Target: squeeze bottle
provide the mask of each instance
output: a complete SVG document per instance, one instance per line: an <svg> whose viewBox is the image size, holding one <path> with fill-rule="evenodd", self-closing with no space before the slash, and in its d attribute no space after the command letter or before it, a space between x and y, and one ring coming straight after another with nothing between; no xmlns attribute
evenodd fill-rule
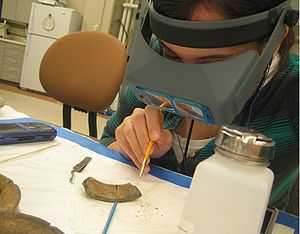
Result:
<svg viewBox="0 0 300 234"><path fill-rule="evenodd" d="M215 140L215 154L197 165L192 181L190 189L184 208L179 225L178 233L213 234L259 234L261 229L264 217L266 211L274 177L273 172L267 168L270 159L274 157L275 144L273 140L253 130L235 126L222 126Z"/></svg>

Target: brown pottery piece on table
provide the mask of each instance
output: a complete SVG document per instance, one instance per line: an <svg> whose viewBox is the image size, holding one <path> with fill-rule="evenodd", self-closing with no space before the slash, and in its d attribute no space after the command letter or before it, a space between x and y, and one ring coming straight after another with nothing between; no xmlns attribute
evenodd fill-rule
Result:
<svg viewBox="0 0 300 234"><path fill-rule="evenodd" d="M64 233L57 228L52 226L46 221L37 217L21 213L9 212L0 212L0 233L11 234L62 234Z"/></svg>
<svg viewBox="0 0 300 234"><path fill-rule="evenodd" d="M129 183L120 185L107 184L99 181L91 177L89 177L83 181L83 185L85 189L86 194L90 197L94 199L99 200L106 202L127 202L135 200L140 197L142 196L142 195L139 189L135 186Z"/></svg>
<svg viewBox="0 0 300 234"><path fill-rule="evenodd" d="M19 204L21 197L21 192L18 186L10 179L1 174L0 175L0 212L7 211L8 211L12 212L16 210Z"/></svg>
<svg viewBox="0 0 300 234"><path fill-rule="evenodd" d="M0 233L11 234L62 234L64 233L57 228L52 226L46 221L37 217L21 213L16 212L18 206L21 198L21 192L18 186L9 178L1 174L0 175Z"/></svg>

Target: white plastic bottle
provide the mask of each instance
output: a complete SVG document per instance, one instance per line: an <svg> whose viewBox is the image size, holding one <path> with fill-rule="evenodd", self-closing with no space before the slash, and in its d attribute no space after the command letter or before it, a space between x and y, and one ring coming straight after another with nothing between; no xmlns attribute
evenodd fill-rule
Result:
<svg viewBox="0 0 300 234"><path fill-rule="evenodd" d="M212 234L259 234L267 206L272 186L274 176L272 171L267 168L270 159L274 156L275 144L273 140L261 134L248 129L234 126L222 126L215 140L216 147L215 154L197 165L185 206L181 218L179 226L179 233Z"/></svg>

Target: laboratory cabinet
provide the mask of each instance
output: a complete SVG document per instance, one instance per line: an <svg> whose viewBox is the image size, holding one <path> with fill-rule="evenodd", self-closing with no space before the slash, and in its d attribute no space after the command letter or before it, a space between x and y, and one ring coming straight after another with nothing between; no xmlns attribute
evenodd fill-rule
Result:
<svg viewBox="0 0 300 234"><path fill-rule="evenodd" d="M0 79L17 83L20 83L21 74L25 47L24 45L19 45L17 44L0 41Z"/></svg>
<svg viewBox="0 0 300 234"><path fill-rule="evenodd" d="M27 24L29 23L30 14L32 2L36 2L38 0L3 0L2 3L2 7L1 18L9 20Z"/></svg>

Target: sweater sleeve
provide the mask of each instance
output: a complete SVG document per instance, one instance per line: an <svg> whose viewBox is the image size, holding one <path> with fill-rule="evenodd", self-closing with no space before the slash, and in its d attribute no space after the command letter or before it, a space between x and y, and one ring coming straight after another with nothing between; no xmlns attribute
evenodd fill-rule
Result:
<svg viewBox="0 0 300 234"><path fill-rule="evenodd" d="M116 113L115 111L107 122L105 127L104 128L100 141L100 143L106 146L110 144L115 141L115 131L118 126L123 122L124 118L132 114L133 110L136 108L145 108L145 104L137 99L137 98L132 90L128 85L124 84L123 84L119 93L118 107L117 108Z"/></svg>
<svg viewBox="0 0 300 234"><path fill-rule="evenodd" d="M299 83L295 81L295 85L291 88L289 98L287 105L288 105L288 113L291 123L291 124L293 127L294 133L297 138L299 138L299 93L298 95L299 89Z"/></svg>

